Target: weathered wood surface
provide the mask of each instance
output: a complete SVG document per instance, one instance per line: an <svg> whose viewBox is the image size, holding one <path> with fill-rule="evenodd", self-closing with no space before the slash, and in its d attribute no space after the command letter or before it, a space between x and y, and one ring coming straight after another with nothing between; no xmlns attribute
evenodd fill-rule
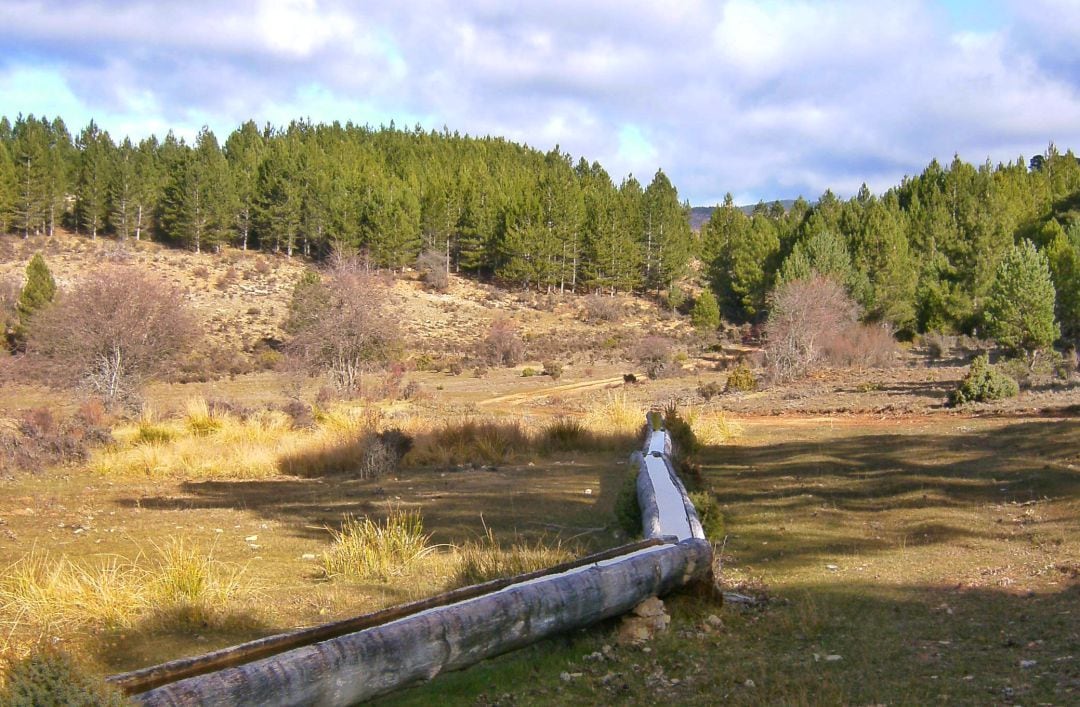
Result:
<svg viewBox="0 0 1080 707"><path fill-rule="evenodd" d="M659 538L652 538L607 550L541 570L461 588L432 597L339 621L266 637L209 653L173 661L126 673L110 676L107 681L119 687L127 694L143 692L167 683L241 664L378 625L429 609L448 605L495 591L517 583L564 572L661 544L666 541Z"/></svg>
<svg viewBox="0 0 1080 707"><path fill-rule="evenodd" d="M680 543L655 546L552 576L529 580L470 600L422 612L412 616L243 665L165 685L133 698L147 706L232 705L349 705L437 675L444 670L454 670L541 639L625 613L645 599L708 576L711 566L711 546L701 539L690 539Z"/></svg>

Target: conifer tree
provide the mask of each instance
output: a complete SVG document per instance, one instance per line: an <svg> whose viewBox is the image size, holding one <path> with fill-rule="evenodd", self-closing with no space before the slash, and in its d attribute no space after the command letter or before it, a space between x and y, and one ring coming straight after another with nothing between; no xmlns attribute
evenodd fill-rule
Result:
<svg viewBox="0 0 1080 707"><path fill-rule="evenodd" d="M109 215L109 189L113 182L112 167L112 152L115 148L107 132L103 132L92 120L80 134L77 145L79 151L75 214L78 227L95 239L100 231L104 229ZM127 194L121 194L121 202Z"/></svg>
<svg viewBox="0 0 1080 707"><path fill-rule="evenodd" d="M661 288L668 287L685 274L691 253L691 235L686 208L679 202L677 191L662 170L658 170L645 192L643 203L643 239L646 286L653 288L659 293Z"/></svg>
<svg viewBox="0 0 1080 707"><path fill-rule="evenodd" d="M13 153L15 172L15 194L14 217L15 227L24 237L44 231L47 223L49 198L48 139L44 126L32 116L25 118L19 116L14 125Z"/></svg>
<svg viewBox="0 0 1080 707"><path fill-rule="evenodd" d="M1009 250L999 267L983 316L988 334L1004 346L1027 355L1033 360L1038 351L1051 345L1060 333L1055 318L1055 292L1047 259L1030 241L1025 240Z"/></svg>
<svg viewBox="0 0 1080 707"><path fill-rule="evenodd" d="M259 167L265 152L265 138L255 125L253 121L249 120L227 138L224 147L225 156L228 164L235 196L232 224L236 231L238 243L242 250L247 250L251 239L255 217Z"/></svg>
<svg viewBox="0 0 1080 707"><path fill-rule="evenodd" d="M1058 234L1050 244L1046 251L1056 292L1056 312L1064 335L1075 340L1080 336L1080 222L1072 225L1067 235L1063 233Z"/></svg>
<svg viewBox="0 0 1080 707"><path fill-rule="evenodd" d="M14 329L14 341L17 348L21 348L25 343L32 318L37 313L50 304L55 298L57 289L56 284L41 254L37 252L31 259L26 269L26 280L16 303L16 313L18 317L18 323Z"/></svg>
<svg viewBox="0 0 1080 707"><path fill-rule="evenodd" d="M717 299L710 289L705 289L696 300L690 314L692 324L696 328L703 331L715 331L720 323L720 313Z"/></svg>

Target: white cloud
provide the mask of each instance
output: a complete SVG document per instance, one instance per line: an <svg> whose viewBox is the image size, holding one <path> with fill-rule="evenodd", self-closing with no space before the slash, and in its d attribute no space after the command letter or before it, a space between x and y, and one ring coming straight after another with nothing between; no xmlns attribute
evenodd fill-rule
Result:
<svg viewBox="0 0 1080 707"><path fill-rule="evenodd" d="M62 113L73 126L93 115L114 132L175 126L183 134L205 121L222 132L247 119L283 123L292 118L404 124L507 136L546 150L553 146L603 163L617 180L630 169L645 181L661 165L686 197L708 204L730 191L749 197L817 196L826 186L850 194L865 180L877 191L922 168L932 157L1007 160L1042 149L1048 141L1080 147L1080 7L1070 0L1039 0L993 7L976 27L956 27L957 18L929 0L914 3L792 0L661 3L617 1L507 4L501 0L434 0L404 8L397 2L317 1L155 4L8 0L0 9L0 110Z"/></svg>

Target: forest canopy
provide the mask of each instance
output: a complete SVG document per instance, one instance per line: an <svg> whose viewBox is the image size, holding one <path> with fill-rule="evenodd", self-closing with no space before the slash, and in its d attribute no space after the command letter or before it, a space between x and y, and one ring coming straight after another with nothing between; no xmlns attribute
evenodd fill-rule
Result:
<svg viewBox="0 0 1080 707"><path fill-rule="evenodd" d="M429 270L438 254L446 270L540 290L605 293L663 291L700 274L730 321L757 323L767 318L769 293L783 283L822 275L842 285L872 321L888 322L901 331L987 333L987 306L1002 262L1013 247L1028 240L1045 260L1055 289L1054 315L1064 338L1080 337L1080 164L1071 152L1060 153L1053 145L1029 161L973 165L956 158L946 167L934 160L921 172L878 196L865 187L846 201L827 190L813 204L801 198L789 206L761 203L748 214L729 196L697 234L690 231L687 205L661 169L644 186L631 174L616 183L600 164L553 149L545 152L495 137L472 137L454 132L295 121L282 128L245 123L221 140L205 127L191 144L174 136L115 140L93 121L73 137L62 120L20 116L0 119L0 231L28 236L66 227L91 237L149 238L201 252L228 246L321 258L335 252L361 252L374 267L403 269L423 254Z"/></svg>

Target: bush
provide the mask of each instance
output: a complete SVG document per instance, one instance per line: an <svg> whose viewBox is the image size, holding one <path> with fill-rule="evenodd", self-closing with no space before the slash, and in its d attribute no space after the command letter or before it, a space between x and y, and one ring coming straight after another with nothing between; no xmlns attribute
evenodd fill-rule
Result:
<svg viewBox="0 0 1080 707"><path fill-rule="evenodd" d="M596 441L594 437L581 422L574 419L560 418L544 428L540 439L541 451L564 451L586 449L594 445Z"/></svg>
<svg viewBox="0 0 1080 707"><path fill-rule="evenodd" d="M886 325L866 325L857 323L845 328L834 340L825 342L825 359L833 365L863 368L888 368L895 364L897 349L896 342L892 330Z"/></svg>
<svg viewBox="0 0 1080 707"><path fill-rule="evenodd" d="M807 374L826 359L826 343L840 341L848 330L857 323L859 308L841 285L820 275L810 279L790 281L777 287L770 297L770 313L765 329L768 362L771 375L778 381L787 381Z"/></svg>
<svg viewBox="0 0 1080 707"><path fill-rule="evenodd" d="M698 330L713 332L720 326L720 310L715 296L710 289L706 289L698 297L690 313L692 325Z"/></svg>
<svg viewBox="0 0 1080 707"><path fill-rule="evenodd" d="M749 366L745 361L740 361L729 375L725 384L724 392L749 392L755 390L757 386L757 382Z"/></svg>
<svg viewBox="0 0 1080 707"><path fill-rule="evenodd" d="M725 526L722 511L719 504L712 493L704 491L687 494L697 513L707 540L712 543L717 543L723 540L725 532Z"/></svg>
<svg viewBox="0 0 1080 707"><path fill-rule="evenodd" d="M645 336L636 343L631 353L632 357L642 366L650 379L658 379L673 373L676 367L673 362L673 348L672 343L669 339L659 336Z"/></svg>
<svg viewBox="0 0 1080 707"><path fill-rule="evenodd" d="M420 273L423 281L428 287L437 292L446 292L449 288L449 275L444 254L433 250L427 250L417 258L416 267Z"/></svg>
<svg viewBox="0 0 1080 707"><path fill-rule="evenodd" d="M708 401L724 392L726 388L715 381L709 381L711 382L699 385L697 392L699 396Z"/></svg>
<svg viewBox="0 0 1080 707"><path fill-rule="evenodd" d="M515 325L510 319L503 317L493 321L485 338L480 342L479 349L480 357L491 365L499 365L510 367L517 365L524 358L525 347Z"/></svg>
<svg viewBox="0 0 1080 707"><path fill-rule="evenodd" d="M11 662L8 667L6 682L0 692L0 704L10 707L42 707L46 705L61 705L73 707L119 707L130 704L119 691L84 670L67 654L56 650L47 649L33 653L24 659Z"/></svg>
<svg viewBox="0 0 1080 707"><path fill-rule="evenodd" d="M141 384L154 374L168 370L179 357L196 344L200 330L181 293L160 279L132 267L110 266L90 274L69 292L63 294L57 303L35 315L31 326L28 350L46 360L54 379L85 386L109 403L130 402Z"/></svg>
<svg viewBox="0 0 1080 707"><path fill-rule="evenodd" d="M328 577L342 576L387 581L392 577L404 574L413 563L432 551L428 543L430 535L424 533L422 517L418 511L404 511L391 509L384 522L375 522L367 518L360 520L347 516L339 530L328 529L335 540L332 548L323 554L323 570Z"/></svg>
<svg viewBox="0 0 1080 707"><path fill-rule="evenodd" d="M1015 397L1019 392L1019 386L1015 380L1002 373L990 365L988 358L985 354L977 357L973 360L969 372L961 382L960 386L950 394L949 403L954 406L972 402L985 402Z"/></svg>
<svg viewBox="0 0 1080 707"><path fill-rule="evenodd" d="M589 323L614 322L621 320L624 315L624 308L622 303L614 298L596 294L585 296L584 301L583 319Z"/></svg>
<svg viewBox="0 0 1080 707"><path fill-rule="evenodd" d="M558 380L561 376L563 371L563 366L560 362L552 360L543 362L543 374L549 376L554 380Z"/></svg>
<svg viewBox="0 0 1080 707"><path fill-rule="evenodd" d="M619 489L614 508L615 523L628 537L633 538L641 537L642 525L641 512L637 496L636 481L639 470L635 466L631 473L627 475Z"/></svg>
<svg viewBox="0 0 1080 707"><path fill-rule="evenodd" d="M531 367L524 367L521 372L522 377L533 377L537 375L537 371Z"/></svg>

